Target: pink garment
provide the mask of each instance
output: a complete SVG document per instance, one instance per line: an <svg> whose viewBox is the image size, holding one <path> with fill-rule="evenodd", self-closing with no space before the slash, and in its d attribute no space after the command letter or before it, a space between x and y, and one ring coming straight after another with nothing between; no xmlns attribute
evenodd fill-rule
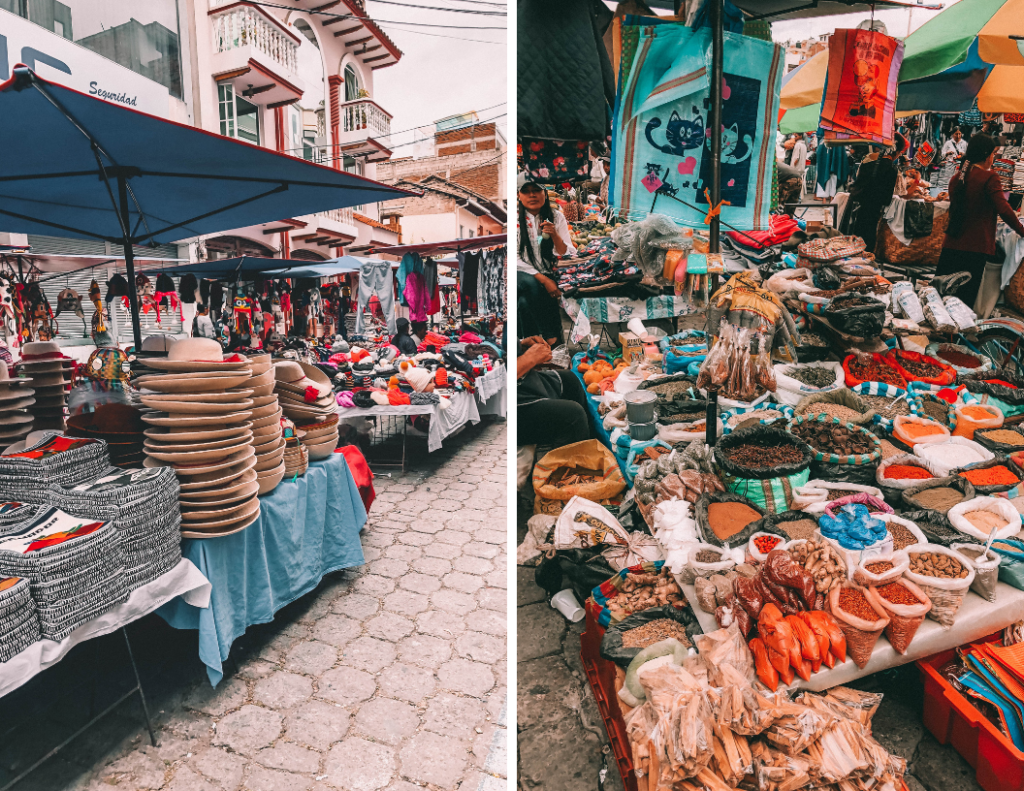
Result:
<svg viewBox="0 0 1024 791"><path fill-rule="evenodd" d="M409 317L411 321L422 322L427 320L431 300L431 296L428 291L422 274L415 272L410 272L406 278L404 293L404 299L409 308Z"/></svg>
<svg viewBox="0 0 1024 791"><path fill-rule="evenodd" d="M482 338L476 334L471 332L464 332L459 338L460 343L474 344L478 344L482 342Z"/></svg>
<svg viewBox="0 0 1024 791"><path fill-rule="evenodd" d="M348 355L345 353L335 353L329 357L328 362L337 364L343 362L348 362Z"/></svg>
<svg viewBox="0 0 1024 791"><path fill-rule="evenodd" d="M345 391L338 393L337 398L338 405L344 408L354 408L353 395L352 391Z"/></svg>

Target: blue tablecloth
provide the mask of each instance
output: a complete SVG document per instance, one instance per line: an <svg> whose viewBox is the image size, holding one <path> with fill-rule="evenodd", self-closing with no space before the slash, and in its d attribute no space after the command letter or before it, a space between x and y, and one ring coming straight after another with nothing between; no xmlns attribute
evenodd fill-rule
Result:
<svg viewBox="0 0 1024 791"><path fill-rule="evenodd" d="M229 654L233 642L251 625L270 622L277 611L315 588L326 574L340 569L361 565L365 562L358 534L368 518L343 454L336 453L328 460L310 463L306 474L292 482L282 482L272 493L261 498L261 514L257 521L241 532L220 538L183 540L182 555L192 561L212 584L210 607L201 610L177 598L156 611L175 629L199 629L199 653L214 687L223 677L222 664Z"/></svg>

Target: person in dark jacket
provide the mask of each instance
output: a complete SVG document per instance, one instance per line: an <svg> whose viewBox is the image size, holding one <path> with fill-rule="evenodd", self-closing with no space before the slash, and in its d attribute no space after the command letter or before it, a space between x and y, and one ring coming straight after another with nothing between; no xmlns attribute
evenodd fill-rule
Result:
<svg viewBox="0 0 1024 791"><path fill-rule="evenodd" d="M517 445L542 444L556 448L591 438L588 414L585 405L587 397L582 384L576 374L569 370L552 371L535 369L551 360L551 347L538 335L519 340L517 350L517 412L518 416Z"/></svg>
<svg viewBox="0 0 1024 791"><path fill-rule="evenodd" d="M996 252L995 236L997 217L1001 217L1019 236L1024 237L1024 226L1008 203L998 174L991 169L996 155L997 144L990 136L978 133L970 139L959 170L949 182L950 205L947 231L935 276L940 276L965 271L970 273L972 279L955 294L973 309L983 276L987 258Z"/></svg>
<svg viewBox="0 0 1024 791"><path fill-rule="evenodd" d="M396 333L391 340L391 344L398 348L400 354L409 356L417 354L417 345L412 336L412 327L410 322L407 318L401 317L396 320Z"/></svg>
<svg viewBox="0 0 1024 791"><path fill-rule="evenodd" d="M865 240L867 252L874 252L876 243L878 223L884 211L892 201L899 175L899 171L896 162L908 148L908 141L897 131L895 147L886 151L870 162L867 157L860 166L856 179L851 187L848 205L842 220L842 233L858 236Z"/></svg>

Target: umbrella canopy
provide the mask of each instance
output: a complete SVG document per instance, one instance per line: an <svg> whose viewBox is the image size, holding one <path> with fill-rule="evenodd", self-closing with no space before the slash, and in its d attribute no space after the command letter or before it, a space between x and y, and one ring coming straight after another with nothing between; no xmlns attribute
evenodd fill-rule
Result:
<svg viewBox="0 0 1024 791"><path fill-rule="evenodd" d="M358 273L366 262L383 260L381 259L348 255L337 258L320 262L308 262L304 265L269 271L265 274L274 277L301 278L315 278L330 277L338 275ZM394 269L399 266L399 262L389 262Z"/></svg>
<svg viewBox="0 0 1024 791"><path fill-rule="evenodd" d="M783 85L780 97L780 108L787 111L813 104L820 105L828 66L829 51L827 48L813 56L783 78ZM806 131L817 128L817 117L811 126L795 131Z"/></svg>
<svg viewBox="0 0 1024 791"><path fill-rule="evenodd" d="M192 274L198 279L204 278L229 280L250 279L258 275L265 276L272 270L280 270L292 264L297 267L307 267L311 262L304 260L244 256L168 267L151 272L155 274L165 274L177 276Z"/></svg>
<svg viewBox="0 0 1024 791"><path fill-rule="evenodd" d="M493 235L447 241L448 242L426 243L374 248L374 252L391 255L403 255L408 252L416 252L426 256L434 256L442 254L476 250L504 245L507 241L507 234L495 234Z"/></svg>
<svg viewBox="0 0 1024 791"><path fill-rule="evenodd" d="M27 67L18 64L9 80L0 84L0 138L3 142L3 158L0 167L0 227L7 231L105 240L123 244L129 277L134 278L132 244L164 243L280 219L393 198L413 193L129 109L44 80ZM129 290L137 345L141 342L135 291Z"/></svg>

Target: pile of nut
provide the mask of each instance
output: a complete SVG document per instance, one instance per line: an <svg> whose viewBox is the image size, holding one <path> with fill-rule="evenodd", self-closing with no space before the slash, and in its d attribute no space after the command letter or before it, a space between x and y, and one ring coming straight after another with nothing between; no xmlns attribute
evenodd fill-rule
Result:
<svg viewBox="0 0 1024 791"><path fill-rule="evenodd" d="M645 573L629 573L623 582L618 595L610 599L606 605L611 615L617 619L652 608L684 602L685 598L674 579L668 573L667 568L662 568L659 574Z"/></svg>
<svg viewBox="0 0 1024 791"><path fill-rule="evenodd" d="M817 593L826 594L839 584L846 580L847 572L846 562L839 551L826 542L819 540L809 540L794 545L788 548L789 553L794 560L798 562L811 574L815 581L815 589Z"/></svg>
<svg viewBox="0 0 1024 791"><path fill-rule="evenodd" d="M936 552L922 552L920 553L910 553L910 571L923 576L951 579L962 579L968 577L968 569L957 559L945 554Z"/></svg>
<svg viewBox="0 0 1024 791"><path fill-rule="evenodd" d="M807 421L790 427L790 431L821 453L832 453L842 456L872 453L875 446L867 433L862 430L851 430L841 424L821 421Z"/></svg>

